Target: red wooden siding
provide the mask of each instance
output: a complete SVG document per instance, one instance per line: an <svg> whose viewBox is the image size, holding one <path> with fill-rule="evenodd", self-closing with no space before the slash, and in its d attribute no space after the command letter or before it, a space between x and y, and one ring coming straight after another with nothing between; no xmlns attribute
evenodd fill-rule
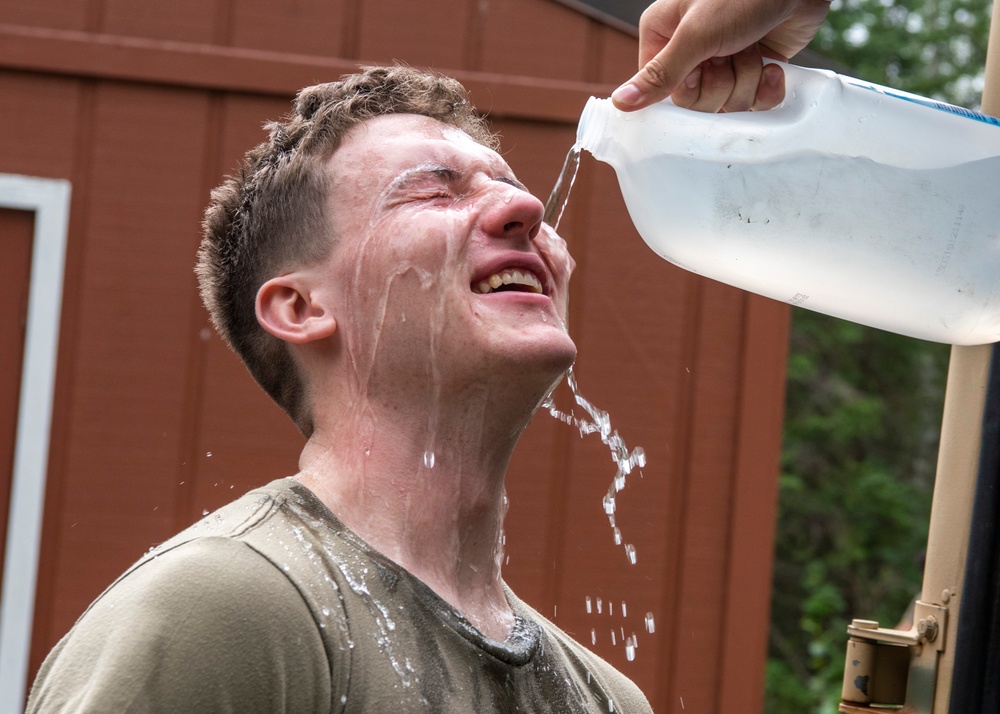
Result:
<svg viewBox="0 0 1000 714"><path fill-rule="evenodd" d="M490 115L517 176L543 198L555 182L587 96L607 93L635 67L636 39L550 0L192 0L139 4L132 0L0 0L0 172L70 179L73 186L54 418L30 672L91 600L143 551L250 487L295 471L300 438L211 330L197 297L192 268L207 193L262 136L261 123L285 113L296 89L366 64L398 60L452 74L466 83L478 108ZM634 567L614 541L600 502L614 472L606 447L539 413L522 441L510 470L507 579L523 597L589 645L637 680L659 712L761 712L788 308L680 271L655 257L633 231L611 170L586 156L561 230L577 258L570 329L579 347L577 374L582 393L606 411L629 446L644 446L650 462L618 498L622 536L638 549ZM0 456L8 452L13 425L0 421ZM622 638L638 635L635 661L627 661ZM1 280L13 269L5 244ZM647 611L655 618L655 633L644 630Z"/></svg>

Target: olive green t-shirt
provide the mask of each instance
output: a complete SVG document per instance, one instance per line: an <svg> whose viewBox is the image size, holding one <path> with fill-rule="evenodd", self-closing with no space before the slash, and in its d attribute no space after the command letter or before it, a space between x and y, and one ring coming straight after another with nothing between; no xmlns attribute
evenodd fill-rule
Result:
<svg viewBox="0 0 1000 714"><path fill-rule="evenodd" d="M647 700L632 682L506 591L517 622L507 642L490 641L418 579L368 546L341 524L308 489L288 478L246 494L147 554L97 599L46 659L32 689L27 712L290 712L387 712L394 714L413 712L651 712Z"/></svg>

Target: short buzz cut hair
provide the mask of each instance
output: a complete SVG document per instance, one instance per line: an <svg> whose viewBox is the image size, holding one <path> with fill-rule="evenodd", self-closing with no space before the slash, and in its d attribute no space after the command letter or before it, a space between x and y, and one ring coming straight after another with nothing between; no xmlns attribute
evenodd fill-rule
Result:
<svg viewBox="0 0 1000 714"><path fill-rule="evenodd" d="M270 138L247 152L239 172L213 191L205 216L196 269L202 299L218 332L245 364L252 376L288 415L307 438L314 430L308 387L285 342L265 331L256 319L256 295L263 283L285 271L316 263L327 256L333 244L327 207L329 179L325 163L351 128L371 118L389 114L420 114L459 128L484 145L496 148L497 141L469 103L465 89L455 80L404 66L367 67L338 81L305 88L297 94L291 113L280 121L267 123Z"/></svg>

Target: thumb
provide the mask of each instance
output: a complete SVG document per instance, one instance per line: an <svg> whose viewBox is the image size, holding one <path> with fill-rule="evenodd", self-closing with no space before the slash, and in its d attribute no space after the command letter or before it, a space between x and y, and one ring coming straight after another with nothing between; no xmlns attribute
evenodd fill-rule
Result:
<svg viewBox="0 0 1000 714"><path fill-rule="evenodd" d="M633 111L665 99L699 66L704 57L693 47L686 47L683 35L676 35L631 78L613 92L611 98L616 107L623 111Z"/></svg>

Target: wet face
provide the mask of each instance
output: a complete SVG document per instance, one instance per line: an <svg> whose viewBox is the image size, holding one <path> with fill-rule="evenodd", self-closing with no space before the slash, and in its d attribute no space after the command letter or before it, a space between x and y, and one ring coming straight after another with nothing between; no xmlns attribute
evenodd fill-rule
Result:
<svg viewBox="0 0 1000 714"><path fill-rule="evenodd" d="M389 115L370 120L352 129L328 163L332 184L329 211L335 247L323 267L335 297L340 345L349 359L357 388L371 394L432 388L439 392L502 380L513 389L544 389L572 364L576 350L564 327L568 282L573 263L562 240L542 223L543 205L522 186L502 157L457 129L420 115Z"/></svg>

